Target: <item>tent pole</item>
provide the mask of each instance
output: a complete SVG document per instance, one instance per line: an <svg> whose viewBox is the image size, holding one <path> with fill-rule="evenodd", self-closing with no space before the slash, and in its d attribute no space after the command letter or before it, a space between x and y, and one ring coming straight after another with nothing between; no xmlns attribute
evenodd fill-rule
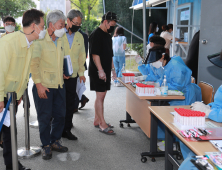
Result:
<svg viewBox="0 0 222 170"><path fill-rule="evenodd" d="M176 21L176 17L177 13L176 15L177 10L176 12L177 6L177 0L174 0L174 13L173 28L173 49L172 47L173 53L172 52L173 55L172 56L176 55L175 54L175 44L176 46L175 42L176 32L177 31L176 28L177 30L176 24L177 26Z"/></svg>
<svg viewBox="0 0 222 170"><path fill-rule="evenodd" d="M146 0L143 0L143 58L147 57L146 56L146 47L147 43L146 36L147 38L146 31Z"/></svg>

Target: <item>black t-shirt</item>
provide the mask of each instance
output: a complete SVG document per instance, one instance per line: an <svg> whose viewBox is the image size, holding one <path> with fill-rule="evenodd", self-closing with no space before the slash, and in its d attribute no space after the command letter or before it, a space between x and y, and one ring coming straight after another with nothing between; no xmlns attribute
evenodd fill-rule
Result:
<svg viewBox="0 0 222 170"><path fill-rule="evenodd" d="M100 28L98 27L92 32L89 38L89 52L90 56L89 71L89 76L91 77L98 78L98 70L93 60L92 55L92 54L97 55L100 57L101 64L103 69L106 74L107 79L110 79L111 75L112 61L113 54L112 45L112 39L110 34L105 32Z"/></svg>

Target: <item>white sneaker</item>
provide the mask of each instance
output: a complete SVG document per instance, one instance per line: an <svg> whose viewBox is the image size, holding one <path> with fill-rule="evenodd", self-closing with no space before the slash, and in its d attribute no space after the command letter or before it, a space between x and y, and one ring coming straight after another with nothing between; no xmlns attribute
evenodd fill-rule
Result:
<svg viewBox="0 0 222 170"><path fill-rule="evenodd" d="M121 83L117 82L119 83L116 83L117 88L118 87L121 87Z"/></svg>

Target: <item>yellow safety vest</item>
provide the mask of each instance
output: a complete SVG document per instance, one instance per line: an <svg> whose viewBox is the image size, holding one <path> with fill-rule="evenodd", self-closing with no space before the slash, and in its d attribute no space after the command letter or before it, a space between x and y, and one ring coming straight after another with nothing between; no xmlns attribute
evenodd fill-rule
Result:
<svg viewBox="0 0 222 170"><path fill-rule="evenodd" d="M31 64L31 68L32 78L35 84L40 83L44 86L48 88L56 88L56 90L59 86L62 87L64 83L63 78L63 64L65 52L64 47L64 42L62 38L58 38L57 43L57 47L51 39L47 30L47 32L44 39L42 40L38 40L34 42L33 53Z"/></svg>
<svg viewBox="0 0 222 170"><path fill-rule="evenodd" d="M66 33L62 38L64 39L65 57L66 55L70 55L71 61L72 61L73 73L71 77L74 78L77 76L77 72L79 76L84 76L84 73L85 69L84 64L86 60L85 47L84 43L84 39L81 33L77 32L75 32L75 34L71 48L70 50L70 47Z"/></svg>

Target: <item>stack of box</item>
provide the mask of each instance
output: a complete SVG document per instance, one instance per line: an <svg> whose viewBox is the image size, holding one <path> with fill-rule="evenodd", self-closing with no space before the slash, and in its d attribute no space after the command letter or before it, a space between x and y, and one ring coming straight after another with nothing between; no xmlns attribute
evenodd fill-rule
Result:
<svg viewBox="0 0 222 170"><path fill-rule="evenodd" d="M137 83L136 86L136 93L140 96L155 96L155 86L151 85L141 84L143 83Z"/></svg>
<svg viewBox="0 0 222 170"><path fill-rule="evenodd" d="M125 83L129 83L130 81L130 83L134 82L135 76L135 74L133 73L122 73L122 81Z"/></svg>
<svg viewBox="0 0 222 170"><path fill-rule="evenodd" d="M182 108L175 108L174 110L176 111L174 115L174 123L180 127L183 127L183 130L186 126L187 128L200 127L204 127L205 125L205 113L203 112L191 110L186 109Z"/></svg>

